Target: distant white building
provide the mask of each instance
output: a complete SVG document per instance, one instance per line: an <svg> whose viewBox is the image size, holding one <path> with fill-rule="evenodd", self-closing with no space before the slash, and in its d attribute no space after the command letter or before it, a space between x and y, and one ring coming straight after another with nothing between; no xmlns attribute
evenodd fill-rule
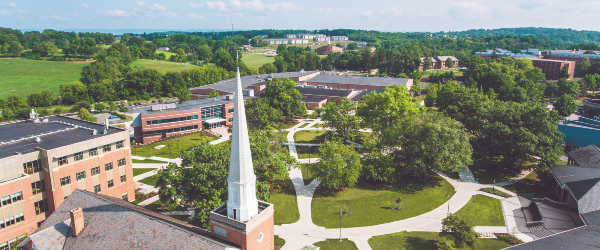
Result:
<svg viewBox="0 0 600 250"><path fill-rule="evenodd" d="M311 40L315 38L315 35L313 34L301 34L297 37L299 38L308 39L306 40Z"/></svg>
<svg viewBox="0 0 600 250"><path fill-rule="evenodd" d="M347 41L349 40L347 36L331 36L331 41Z"/></svg>
<svg viewBox="0 0 600 250"><path fill-rule="evenodd" d="M295 34L286 34L282 37L290 39L293 38L297 38L297 35Z"/></svg>
<svg viewBox="0 0 600 250"><path fill-rule="evenodd" d="M299 38L294 38L296 39L289 39L289 44L307 44L308 42L308 40Z"/></svg>
<svg viewBox="0 0 600 250"><path fill-rule="evenodd" d="M359 47L363 47L367 46L367 42L359 42L358 45Z"/></svg>
<svg viewBox="0 0 600 250"><path fill-rule="evenodd" d="M289 40L290 39L267 39L269 45L270 44L288 44Z"/></svg>
<svg viewBox="0 0 600 250"><path fill-rule="evenodd" d="M317 34L313 39L313 41L322 42L326 42L327 40L327 36L319 34Z"/></svg>
<svg viewBox="0 0 600 250"><path fill-rule="evenodd" d="M164 51L168 52L169 50L169 48L167 47L160 47L159 46L158 51Z"/></svg>

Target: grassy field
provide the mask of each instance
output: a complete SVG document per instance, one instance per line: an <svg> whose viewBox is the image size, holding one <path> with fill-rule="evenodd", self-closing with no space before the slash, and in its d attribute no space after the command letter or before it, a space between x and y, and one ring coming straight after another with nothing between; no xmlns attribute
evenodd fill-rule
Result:
<svg viewBox="0 0 600 250"><path fill-rule="evenodd" d="M436 232L408 232L405 231L397 233L372 237L368 240L369 244L373 250L411 250L415 249L424 250L437 250L436 243L440 238ZM510 245L498 239L478 239L476 249L495 250L509 247ZM473 248L467 247L462 248L455 248L460 249L468 250Z"/></svg>
<svg viewBox="0 0 600 250"><path fill-rule="evenodd" d="M154 175L143 179L139 181L138 182L149 185L154 186L156 185L157 177L157 175Z"/></svg>
<svg viewBox="0 0 600 250"><path fill-rule="evenodd" d="M296 146L297 151L299 160L300 159L309 158L318 158L318 146L314 146L310 147L306 146Z"/></svg>
<svg viewBox="0 0 600 250"><path fill-rule="evenodd" d="M358 249L355 243L346 239L342 239L341 243L336 239L327 239L327 240L314 243L313 245L317 246L322 250L336 250L340 249L347 250L354 250L354 249L358 250Z"/></svg>
<svg viewBox="0 0 600 250"><path fill-rule="evenodd" d="M155 51L155 55L156 54L164 53L166 57L166 60L169 60L172 55L177 55L176 53L163 51L157 51L159 50Z"/></svg>
<svg viewBox="0 0 600 250"><path fill-rule="evenodd" d="M301 169L302 175L304 182L305 185L308 185L312 182L315 177L314 175L313 177L313 173L310 169L310 166L313 164L301 164Z"/></svg>
<svg viewBox="0 0 600 250"><path fill-rule="evenodd" d="M297 128L303 128L310 124L311 123L305 123L300 126Z"/></svg>
<svg viewBox="0 0 600 250"><path fill-rule="evenodd" d="M359 183L356 187L337 192L333 192L326 189L317 189L312 204L312 219L315 225L330 228L339 227L339 214L341 207L346 214L342 220L342 227L346 228L376 225L400 220L423 214L432 210L444 203L449 199L446 195L452 196L455 192L453 186L439 176L439 182L432 184L421 183L408 179L398 180L395 185L381 184ZM400 197L402 210L397 212L394 208L398 205L394 202Z"/></svg>
<svg viewBox="0 0 600 250"><path fill-rule="evenodd" d="M15 90L15 94L23 98L32 93L48 90L57 95L59 92L59 84L78 81L83 67L90 65L90 63L62 62L22 59L0 59L0 88L0 98L5 99L13 93L12 90Z"/></svg>
<svg viewBox="0 0 600 250"><path fill-rule="evenodd" d="M487 169L477 168L477 164L470 166L469 167L477 181L482 184L489 184L498 183L500 182L509 180L514 177L518 175L518 173L508 173L491 169Z"/></svg>
<svg viewBox="0 0 600 250"><path fill-rule="evenodd" d="M501 204L499 199L492 198L484 195L475 195L471 197L468 203L457 212L456 211L456 215L463 216L470 219L475 226L504 226L505 224Z"/></svg>
<svg viewBox="0 0 600 250"><path fill-rule="evenodd" d="M530 199L534 197L539 198L547 197L554 200L558 200L558 198L554 192L551 186L541 181L536 172L532 172L524 178L518 182L503 187L508 190L516 193L519 195Z"/></svg>
<svg viewBox="0 0 600 250"><path fill-rule="evenodd" d="M132 68L138 66L136 67L141 67L149 69L154 69L162 73L165 73L170 71L173 72L179 72L188 69L190 69L198 66L187 64L182 64L164 61L159 61L143 59L139 59L135 61L130 65Z"/></svg>
<svg viewBox="0 0 600 250"><path fill-rule="evenodd" d="M274 224L278 225L285 224L290 224L295 222L299 220L299 214L297 200L295 190L291 181L287 175L285 178L281 178L274 180L272 184L275 189L275 193L271 194L270 203L274 204L277 208L274 213Z"/></svg>
<svg viewBox="0 0 600 250"><path fill-rule="evenodd" d="M270 57L263 54L251 53L243 53L243 55L241 61L245 63L247 67L248 66L254 66L259 67L266 63L273 63L275 58L276 57Z"/></svg>
<svg viewBox="0 0 600 250"><path fill-rule="evenodd" d="M294 134L294 138L295 142L300 143L323 143L325 139L323 135L329 131L317 130L305 130L303 131L299 131Z"/></svg>
<svg viewBox="0 0 600 250"><path fill-rule="evenodd" d="M196 146L201 144L203 140L212 141L220 138L214 137L209 137L201 133L194 134L175 139L160 142L149 145L139 148L132 148L131 150L133 155L144 157L148 157L155 156L173 159L179 157L179 151L188 149L191 147ZM156 147L161 145L165 145L166 146L160 149L156 149ZM168 148L170 144L171 148Z"/></svg>
<svg viewBox="0 0 600 250"><path fill-rule="evenodd" d="M160 164L167 163L167 162L155 160L147 159L142 160L132 159L132 163L145 163L156 164Z"/></svg>
<svg viewBox="0 0 600 250"><path fill-rule="evenodd" d="M133 168L133 175L134 177L145 173L151 171L156 170L156 168Z"/></svg>
<svg viewBox="0 0 600 250"><path fill-rule="evenodd" d="M300 122L293 122L295 123L291 123L283 126L284 129L292 128L293 127L299 123Z"/></svg>

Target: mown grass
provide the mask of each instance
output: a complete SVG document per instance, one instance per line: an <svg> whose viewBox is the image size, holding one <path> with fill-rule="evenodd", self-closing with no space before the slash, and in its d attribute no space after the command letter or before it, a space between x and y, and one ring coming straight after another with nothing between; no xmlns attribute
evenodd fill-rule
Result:
<svg viewBox="0 0 600 250"><path fill-rule="evenodd" d="M473 195L467 204L454 214L470 219L475 226L504 226L505 224L500 200L483 195Z"/></svg>
<svg viewBox="0 0 600 250"><path fill-rule="evenodd" d="M314 173L314 171L310 168L314 166L314 164L301 164L301 168L302 176L304 181L304 185L308 185L317 177L313 175Z"/></svg>
<svg viewBox="0 0 600 250"><path fill-rule="evenodd" d="M13 94L13 89L15 94L25 99L31 93L40 93L45 90L49 90L56 96L59 92L59 88L60 84L79 80L82 69L91 63L66 62L48 61L43 60L17 59L7 59L0 59L0 98L5 99Z"/></svg>
<svg viewBox="0 0 600 250"><path fill-rule="evenodd" d="M142 160L132 159L132 163L143 163L154 164L158 164L169 163L167 162L155 160L147 159Z"/></svg>
<svg viewBox="0 0 600 250"><path fill-rule="evenodd" d="M342 250L340 249L349 250L358 249L356 245L353 241L349 241L348 239L342 239L342 241L341 242L336 239L327 239L327 240L314 243L313 245L318 247L322 250Z"/></svg>
<svg viewBox="0 0 600 250"><path fill-rule="evenodd" d="M323 135L329 131L319 130L302 130L304 131L299 131L294 134L294 141L298 143L323 143L325 140L325 136Z"/></svg>
<svg viewBox="0 0 600 250"><path fill-rule="evenodd" d="M503 187L519 195L530 199L535 197L536 198L542 198L546 197L558 201L558 197L549 183L542 182L538 176L536 172L532 172L526 176L526 177L515 183ZM562 165L566 165L566 163Z"/></svg>
<svg viewBox="0 0 600 250"><path fill-rule="evenodd" d="M272 182L275 192L270 196L270 201L276 208L274 214L274 224L279 225L286 224L290 224L295 222L299 220L299 215L297 199L295 190L289 176L286 175L285 177L279 177Z"/></svg>
<svg viewBox="0 0 600 250"><path fill-rule="evenodd" d="M155 168L133 168L133 175L134 177L145 173L148 172L155 170L157 169Z"/></svg>
<svg viewBox="0 0 600 250"><path fill-rule="evenodd" d="M138 182L149 185L154 187L156 184L157 179L157 175L154 175L143 179L139 181Z"/></svg>
<svg viewBox="0 0 600 250"><path fill-rule="evenodd" d="M299 159L310 158L318 158L318 146L310 146L312 147L306 146L296 146L297 154L298 152L298 157Z"/></svg>
<svg viewBox="0 0 600 250"><path fill-rule="evenodd" d="M156 54L164 53L166 57L166 60L169 60L171 56L176 55L177 55L177 54L173 52L161 51L156 50L155 53Z"/></svg>
<svg viewBox="0 0 600 250"><path fill-rule="evenodd" d="M198 146L204 141L209 142L220 138L214 137L209 137L201 133L198 133L186 136L175 139L168 140L138 148L131 148L132 155L135 155L143 157L148 157L155 156L173 159L179 157L179 152L183 150L187 150L191 147ZM166 146L160 149L156 149L156 147L161 145L165 145Z"/></svg>
<svg viewBox="0 0 600 250"><path fill-rule="evenodd" d="M132 68L136 67L141 68L154 69L162 73L170 72L178 72L196 67L198 67L194 65L177 63L165 61L160 61L145 59L139 59L130 64Z"/></svg>
<svg viewBox="0 0 600 250"><path fill-rule="evenodd" d="M436 243L440 238L439 233L433 232L408 232L404 231L398 233L376 236L369 239L368 242L373 250L417 250L415 249L424 250L437 250ZM510 246L508 243L498 239L478 239L475 247L473 248L466 246L462 248L455 248L458 249L462 249L466 250L475 249L479 249L492 250L503 249Z"/></svg>
<svg viewBox="0 0 600 250"><path fill-rule="evenodd" d="M396 184L384 184L358 183L356 187L337 192L330 191L326 189L317 189L312 204L312 219L314 224L328 228L334 228L339 227L339 216L340 208L346 213L342 220L342 228L357 227L376 225L400 220L424 214L440 206L448 200L447 194L451 197L455 192L454 187L441 177L437 177L439 181L435 183L421 183L408 179L398 180ZM399 197L401 201L401 211L396 210L396 201Z"/></svg>
<svg viewBox="0 0 600 250"><path fill-rule="evenodd" d="M273 63L275 59L275 57L270 57L263 54L253 53L244 53L241 59L241 61L245 63L247 67L248 66L254 66L259 67L267 63Z"/></svg>

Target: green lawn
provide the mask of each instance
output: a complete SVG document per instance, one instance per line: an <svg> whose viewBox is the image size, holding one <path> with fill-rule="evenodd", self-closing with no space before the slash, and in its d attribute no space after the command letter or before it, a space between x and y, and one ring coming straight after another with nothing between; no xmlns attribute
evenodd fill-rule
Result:
<svg viewBox="0 0 600 250"><path fill-rule="evenodd" d="M5 99L13 93L12 90L15 90L15 94L25 99L29 94L46 90L50 91L58 96L60 84L69 82L78 81L83 67L91 65L89 63L67 62L47 61L43 60L17 59L10 59L0 59L0 98Z"/></svg>
<svg viewBox="0 0 600 250"><path fill-rule="evenodd" d="M509 173L492 169L477 168L477 164L473 164L475 165L469 166L469 167L477 181L482 184L488 184L497 183L504 181L510 180L512 178L518 175L518 173Z"/></svg>
<svg viewBox="0 0 600 250"><path fill-rule="evenodd" d="M138 148L131 148L132 155L135 155L143 157L148 157L155 156L173 159L179 157L179 151L188 149L191 147L196 146L201 144L203 140L213 141L220 138L214 137L209 137L201 133L194 134L175 139L164 141L157 143ZM155 148L160 145L164 145L166 146L160 149ZM170 149L168 145L172 145ZM177 142L179 139L179 143Z"/></svg>
<svg viewBox="0 0 600 250"><path fill-rule="evenodd" d="M157 175L154 175L143 179L139 181L138 182L149 185L154 186L156 185L157 177Z"/></svg>
<svg viewBox="0 0 600 250"><path fill-rule="evenodd" d="M177 54L173 52L161 51L156 50L155 53L156 54L164 53L166 57L166 60L169 60L172 55L177 55Z"/></svg>
<svg viewBox="0 0 600 250"><path fill-rule="evenodd" d="M159 200L145 206L146 209L157 212L176 211L185 211L186 209L180 206L174 207L172 210L171 208L165 205Z"/></svg>
<svg viewBox="0 0 600 250"><path fill-rule="evenodd" d="M300 122L293 122L295 123L291 123L283 126L284 129L288 129L293 127L299 123Z"/></svg>
<svg viewBox="0 0 600 250"><path fill-rule="evenodd" d="M517 194L530 199L535 197L536 198L542 198L547 197L556 201L559 199L554 192L550 184L545 183L540 180L536 172L532 172L520 181L510 185L504 186L504 188Z"/></svg>
<svg viewBox="0 0 600 250"><path fill-rule="evenodd" d="M426 96L423 95L419 96L413 98L416 99L418 103L422 103L420 102L424 101L425 97Z"/></svg>
<svg viewBox="0 0 600 250"><path fill-rule="evenodd" d="M457 212L456 211L456 215L463 216L470 219L475 226L504 226L505 224L500 200L483 195L475 195L471 197L468 203Z"/></svg>
<svg viewBox="0 0 600 250"><path fill-rule="evenodd" d="M187 64L183 64L164 61L160 61L144 59L139 59L135 61L130 65L132 68L137 67L150 69L154 69L162 73L165 73L170 71L175 72L181 72L179 71L190 69L198 66Z"/></svg>
<svg viewBox="0 0 600 250"><path fill-rule="evenodd" d="M359 132L359 134L354 140L354 142L361 144L362 144L366 141L373 139L373 135L372 133L364 132Z"/></svg>
<svg viewBox="0 0 600 250"><path fill-rule="evenodd" d="M397 180L397 184L380 184L360 183L354 188L348 188L343 191L333 192L323 188L316 190L312 204L312 219L314 224L328 228L334 228L339 227L339 214L341 207L346 214L342 220L342 227L346 228L376 225L405 219L426 213L445 203L449 199L446 194L452 196L455 192L453 186L439 176L439 182L432 184L421 183L408 179ZM398 212L394 209L398 198L402 201L401 205L402 211Z"/></svg>
<svg viewBox="0 0 600 250"><path fill-rule="evenodd" d="M344 239L340 242L336 239L327 239L327 240L314 243L313 245L318 247L322 250L342 250L340 249L347 250L351 250L355 249L358 250L357 246L356 245L353 241L349 241L348 239Z"/></svg>
<svg viewBox="0 0 600 250"><path fill-rule="evenodd" d="M439 239L438 233L434 232L408 232L404 231L402 232L372 237L368 240L369 244L373 250L437 250L436 243ZM475 249L488 250L492 250L503 249L510 246L510 245L499 239L478 239L478 243ZM467 247L461 248L467 250L473 248Z"/></svg>
<svg viewBox="0 0 600 250"><path fill-rule="evenodd" d="M300 126L297 128L303 128L310 124L311 123L305 123Z"/></svg>
<svg viewBox="0 0 600 250"><path fill-rule="evenodd" d="M318 146L310 146L312 147L304 146L296 146L297 151L299 160L300 159L309 158L318 158Z"/></svg>
<svg viewBox="0 0 600 250"><path fill-rule="evenodd" d="M312 182L315 177L314 175L313 177L313 171L311 171L310 167L315 165L313 164L301 164L301 168L302 176L304 180L304 184L307 185L308 185Z"/></svg>
<svg viewBox="0 0 600 250"><path fill-rule="evenodd" d="M145 173L151 171L156 170L156 168L133 168L133 175L134 177Z"/></svg>
<svg viewBox="0 0 600 250"><path fill-rule="evenodd" d="M169 163L167 162L155 160L147 159L142 160L132 159L132 163L145 163L158 164Z"/></svg>
<svg viewBox="0 0 600 250"><path fill-rule="evenodd" d="M253 53L243 53L241 60L243 62L248 66L254 66L259 67L267 63L272 63L275 61L275 57L270 57L263 54Z"/></svg>
<svg viewBox="0 0 600 250"><path fill-rule="evenodd" d="M294 136L294 141L298 143L314 143L314 144L318 143L322 143L326 140L325 139L323 135L329 131L319 130L303 130L305 131L300 131L295 133Z"/></svg>
<svg viewBox="0 0 600 250"><path fill-rule="evenodd" d="M583 106L583 100L575 100L575 104L581 106Z"/></svg>
<svg viewBox="0 0 600 250"><path fill-rule="evenodd" d="M279 178L273 181L272 185L275 189L275 193L271 194L270 203L274 204L275 208L274 217L274 224L279 225L286 224L290 224L295 222L299 220L299 214L297 200L295 190L293 184L288 176L284 178Z"/></svg>

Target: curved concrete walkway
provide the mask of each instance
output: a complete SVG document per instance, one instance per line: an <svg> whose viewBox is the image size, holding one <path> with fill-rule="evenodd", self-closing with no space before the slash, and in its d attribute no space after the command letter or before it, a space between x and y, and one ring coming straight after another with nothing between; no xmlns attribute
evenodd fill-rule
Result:
<svg viewBox="0 0 600 250"><path fill-rule="evenodd" d="M371 226L350 228L341 228L341 238L347 238L355 243L359 249L371 250L368 241L371 237L405 231L421 231L438 232L442 230L441 220L446 217L448 212L455 213L468 203L473 195L480 194L499 199L501 198L478 190L483 187L487 187L491 185L483 185L476 182L471 171L460 173L461 179L454 180L440 174L446 180L455 187L456 193L445 203L433 210L415 217L383 224ZM328 239L336 239L340 237L340 229L328 229L317 226L312 222L311 211L312 198L320 180L315 179L308 185L304 185L301 169L296 168L288 171L296 192L300 219L293 224L275 225L275 234L287 241L282 249L296 250L308 245ZM287 137L290 154L298 159L296 144L293 137L296 132L304 130L317 130L311 127L320 122L319 120L306 120L289 129ZM507 227L476 227L475 230L485 235L491 235L491 233L508 233ZM307 122L312 123L303 128L297 128ZM512 192L499 188L499 189L515 196ZM301 159L300 162L308 162L307 159Z"/></svg>

